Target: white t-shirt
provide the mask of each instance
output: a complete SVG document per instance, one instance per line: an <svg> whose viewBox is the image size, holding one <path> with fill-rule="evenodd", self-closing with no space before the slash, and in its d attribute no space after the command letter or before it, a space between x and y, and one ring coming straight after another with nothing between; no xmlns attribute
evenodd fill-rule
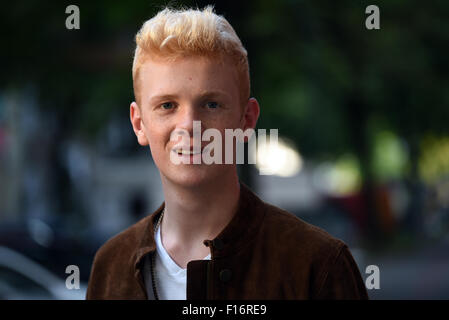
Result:
<svg viewBox="0 0 449 320"><path fill-rule="evenodd" d="M160 301L161 300L186 300L186 282L187 270L180 267L170 256L163 246L161 238L160 225L155 234L156 249L155 256L155 266L156 286ZM147 254L144 265L144 278L147 294L149 300L154 300L154 296L153 291L151 275L150 260L150 255ZM210 254L203 260L210 260Z"/></svg>

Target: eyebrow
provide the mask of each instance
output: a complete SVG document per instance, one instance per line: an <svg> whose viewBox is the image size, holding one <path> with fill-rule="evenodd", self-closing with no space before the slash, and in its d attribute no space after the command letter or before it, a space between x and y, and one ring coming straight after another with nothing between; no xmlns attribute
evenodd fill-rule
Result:
<svg viewBox="0 0 449 320"><path fill-rule="evenodd" d="M172 100L177 98L177 96L175 95L168 94L164 95L157 95L150 98L149 102L151 103L155 103L159 101L168 100Z"/></svg>
<svg viewBox="0 0 449 320"><path fill-rule="evenodd" d="M224 91L216 90L212 90L214 91L205 91L199 94L198 98L196 99L202 99L216 97L221 97L223 96L229 99L230 95ZM155 103L159 101L170 100L174 100L180 97L176 94L163 94L161 95L156 95L150 98L150 103Z"/></svg>

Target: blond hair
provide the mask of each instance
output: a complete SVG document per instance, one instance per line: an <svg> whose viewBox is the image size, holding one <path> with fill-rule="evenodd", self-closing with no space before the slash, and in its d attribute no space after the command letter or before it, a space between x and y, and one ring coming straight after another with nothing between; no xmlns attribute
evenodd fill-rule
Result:
<svg viewBox="0 0 449 320"><path fill-rule="evenodd" d="M155 57L167 59L175 59L183 56L194 55L218 58L229 57L235 66L238 74L241 99L243 103L249 98L250 92L249 67L246 50L232 27L225 18L214 13L212 6L208 6L201 10L197 9L177 10L166 8L144 23L136 35L136 46L132 69L134 93L137 100L139 70L147 57Z"/></svg>

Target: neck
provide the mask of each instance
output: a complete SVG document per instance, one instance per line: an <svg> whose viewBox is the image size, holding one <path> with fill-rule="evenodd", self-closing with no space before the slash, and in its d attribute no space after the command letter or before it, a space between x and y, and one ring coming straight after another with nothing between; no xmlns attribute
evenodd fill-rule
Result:
<svg viewBox="0 0 449 320"><path fill-rule="evenodd" d="M189 260L196 259L202 259L209 253L209 249L202 243L206 239L213 239L223 230L233 217L237 210L238 203L240 192L240 185L236 171L235 174L218 179L193 187L187 187L176 184L161 175L163 188L165 199L165 211L161 226L161 236L164 247L170 254L173 259L181 266L185 266Z"/></svg>

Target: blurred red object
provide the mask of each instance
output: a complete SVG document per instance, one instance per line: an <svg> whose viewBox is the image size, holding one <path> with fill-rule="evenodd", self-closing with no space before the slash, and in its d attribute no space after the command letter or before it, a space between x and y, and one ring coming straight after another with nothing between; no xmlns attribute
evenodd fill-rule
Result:
<svg viewBox="0 0 449 320"><path fill-rule="evenodd" d="M396 222L392 208L390 197L387 186L376 186L372 191L375 195L371 195L366 189L361 189L359 192L343 196L328 196L327 200L338 207L346 213L359 229L363 232L367 231L367 227L371 227L369 214L374 214L373 219L384 234L393 232L396 226ZM373 196L374 207L370 208L371 205L369 200L371 196Z"/></svg>

